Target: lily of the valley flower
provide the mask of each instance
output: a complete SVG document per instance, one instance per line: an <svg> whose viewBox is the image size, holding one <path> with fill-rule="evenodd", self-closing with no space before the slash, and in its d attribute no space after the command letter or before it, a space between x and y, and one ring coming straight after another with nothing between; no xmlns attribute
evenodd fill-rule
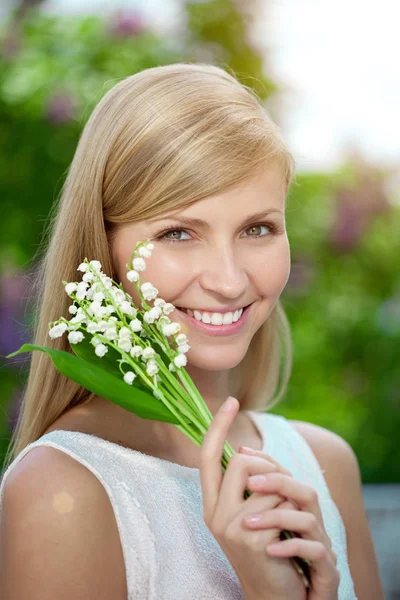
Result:
<svg viewBox="0 0 400 600"><path fill-rule="evenodd" d="M102 272L102 264L98 261L85 259L76 269L83 274L81 282L64 282L65 290L73 302L67 311L73 316L68 320L63 318L53 323L48 335L54 339L68 332L68 340L71 345L77 345L89 335L95 356L103 358L111 347L121 355L120 370L124 381L129 385L133 385L136 378L142 378L148 386L151 376L154 389L164 387L164 393L171 390L171 382L163 381L163 377L176 378L174 374L187 364L186 354L190 348L186 335L180 332L180 324L171 322L168 316L176 309L173 305L158 297L159 292L155 286L149 282L140 282L140 275L146 268L146 259L151 257L154 246L151 242L139 242L132 254L126 277L129 281L134 283L142 300L143 312L134 305L131 297L123 288ZM169 363L163 364L160 356L151 345L152 341L159 345L169 358ZM146 304L154 300L153 307ZM158 376L161 368L163 376Z"/></svg>
<svg viewBox="0 0 400 600"><path fill-rule="evenodd" d="M50 337L54 339L62 336L68 328L68 326L66 323L62 322L52 327L49 332Z"/></svg>
<svg viewBox="0 0 400 600"><path fill-rule="evenodd" d="M49 336L54 340L67 332L72 349L88 338L94 355L101 360L111 349L119 355L117 361L122 380L129 386L141 385L150 389L156 401L162 401L180 425L174 425L200 446L212 420L212 416L206 404L184 368L187 364L187 353L190 348L188 337L181 331L181 325L170 320L169 316L175 309L174 305L158 297L159 291L149 282L141 282L141 273L146 270L146 259L150 258L155 245L148 241L138 243L127 266L126 280L134 284L141 300L142 310L133 304L132 298L123 288L102 272L102 264L98 261L85 259L76 269L83 274L81 282L64 282L65 291L73 301L67 312L73 316L69 319L62 318L50 324ZM310 565L309 561L296 558L292 562L307 586L308 582L303 567L305 562ZM225 442L221 466L225 469L234 452L231 446ZM292 532L283 531L284 538L295 537ZM245 498L252 493L246 490ZM153 301L153 307L147 303Z"/></svg>
<svg viewBox="0 0 400 600"><path fill-rule="evenodd" d="M128 371L124 376L124 381L129 384L131 385L136 377L136 376L132 371Z"/></svg>
<svg viewBox="0 0 400 600"><path fill-rule="evenodd" d="M143 297L147 300L152 300L156 298L158 294L158 290L151 283L147 282L141 285L141 291L143 295Z"/></svg>
<svg viewBox="0 0 400 600"><path fill-rule="evenodd" d="M70 343L71 344L75 344L81 342L84 338L84 336L82 332L76 331L71 331L68 335L68 339Z"/></svg>

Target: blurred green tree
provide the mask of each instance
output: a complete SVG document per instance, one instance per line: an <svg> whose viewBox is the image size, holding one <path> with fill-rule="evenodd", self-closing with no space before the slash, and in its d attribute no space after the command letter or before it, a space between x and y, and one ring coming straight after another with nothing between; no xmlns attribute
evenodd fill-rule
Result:
<svg viewBox="0 0 400 600"><path fill-rule="evenodd" d="M49 211L57 198L86 119L102 96L121 78L151 66L180 61L210 61L232 70L265 101L279 90L267 73L267 57L255 48L251 36L251 2L228 0L186 3L187 26L183 35L165 36L155 33L139 12L117 13L109 20L96 16L52 16L24 2L4 27L0 39L0 187L2 214L0 305L0 353L3 357L29 339L29 327L34 316L29 311L29 267L46 232L45 225ZM400 370L397 351L400 334L400 274L393 268L400 249L400 219L398 207L389 202L384 186L387 173L353 164L352 160L336 173L300 175L289 196L286 220L292 255L291 275L282 299L291 324L294 344L293 373L286 398L271 411L289 418L313 422L336 432L351 444L359 459L364 482L400 482L395 433L400 425ZM0 455L5 453L29 364L23 362L21 369L0 358Z"/></svg>
<svg viewBox="0 0 400 600"><path fill-rule="evenodd" d="M291 325L294 344L293 373L285 400L271 411L291 419L310 421L338 433L351 444L359 460L364 482L400 482L396 432L400 426L400 369L399 356L400 328L400 275L395 266L396 257L400 255L400 208L390 201L384 184L390 173L365 165L348 163L334 175L310 174L298 178L299 185L292 188L288 201L286 218L292 256L291 274L282 298Z"/></svg>
<svg viewBox="0 0 400 600"><path fill-rule="evenodd" d="M255 47L252 37L252 26L255 18L261 8L254 0L243 2L228 0L209 0L200 2L186 2L187 26L187 47L194 59L222 63L228 65L244 84L254 89L261 99L265 99L278 90L275 83L264 74L267 69L267 57L265 53L260 54L260 49Z"/></svg>
<svg viewBox="0 0 400 600"><path fill-rule="evenodd" d="M96 15L72 16L47 14L40 6L40 0L25 0L18 3L0 30L0 191L2 214L2 235L0 241L1 280L0 287L0 455L4 456L9 440L10 430L15 420L28 366L26 360L20 369L1 358L29 339L30 325L35 316L30 312L29 281L31 263L46 235L46 223L51 207L57 199L84 124L101 97L120 79L149 67L181 61L197 61L196 57L210 40L211 15L214 14L213 35L217 36L218 17L222 10L227 11L228 20L224 24L219 46L222 56L213 56L212 61L234 71L241 55L243 72L250 76L250 84L259 85L262 98L275 87L264 74L262 57L244 39L249 37L249 21L245 13L238 10L234 2L220 0L197 6L187 5L188 24L183 35L163 35L155 31L139 11L117 11L110 18Z"/></svg>

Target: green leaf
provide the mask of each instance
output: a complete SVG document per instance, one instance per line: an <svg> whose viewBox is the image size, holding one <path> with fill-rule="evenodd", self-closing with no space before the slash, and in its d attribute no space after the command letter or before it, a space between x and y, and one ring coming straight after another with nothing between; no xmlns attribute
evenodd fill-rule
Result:
<svg viewBox="0 0 400 600"><path fill-rule="evenodd" d="M77 344L71 344L71 348L75 355L79 358L97 366L108 372L110 374L114 375L119 378L123 377L119 368L118 359L121 359L121 354L116 351L115 349L108 345L107 344L108 352L102 357L98 357L95 352L95 348L90 341L90 335L84 329L77 329L85 335L83 340Z"/></svg>
<svg viewBox="0 0 400 600"><path fill-rule="evenodd" d="M118 360L121 359L121 354L108 345L108 352L102 357L98 357L95 353L94 345L90 341L87 332L82 329L81 331L86 335L83 340L77 344L71 345L72 350L79 358L97 366L108 373L114 375L121 381L122 375L119 366ZM151 393L145 383L144 384L139 376L133 382L133 388L142 390L147 394ZM123 384L128 385L124 381Z"/></svg>
<svg viewBox="0 0 400 600"><path fill-rule="evenodd" d="M68 352L51 349L47 347L33 344L25 344L16 351L5 357L10 358L22 353L38 350L48 354L58 371L83 387L105 399L109 400L140 417L145 419L162 421L174 424L180 424L161 401L155 398L150 391L141 386L131 386L124 381L120 372L118 376L108 370L109 364L105 370L104 366L97 366L94 362L83 359Z"/></svg>

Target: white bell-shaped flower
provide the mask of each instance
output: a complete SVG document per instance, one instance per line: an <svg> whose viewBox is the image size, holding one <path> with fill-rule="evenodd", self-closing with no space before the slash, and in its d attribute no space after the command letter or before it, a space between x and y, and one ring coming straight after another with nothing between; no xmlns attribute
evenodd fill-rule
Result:
<svg viewBox="0 0 400 600"><path fill-rule="evenodd" d="M136 377L136 375L134 372L130 371L128 371L128 372L124 374L124 381L129 384L132 385L133 382Z"/></svg>
<svg viewBox="0 0 400 600"><path fill-rule="evenodd" d="M70 343L71 344L75 344L81 342L84 338L85 337L82 332L78 331L71 331L68 335L68 339Z"/></svg>
<svg viewBox="0 0 400 600"><path fill-rule="evenodd" d="M57 338L62 336L64 332L68 329L68 325L66 323L62 322L52 327L49 331L49 336L53 339Z"/></svg>
<svg viewBox="0 0 400 600"><path fill-rule="evenodd" d="M174 364L178 367L182 367L186 366L187 362L187 358L185 354L180 354L174 358Z"/></svg>
<svg viewBox="0 0 400 600"><path fill-rule="evenodd" d="M138 281L140 277L139 273L135 270L129 270L126 276L129 281L132 282L136 282Z"/></svg>
<svg viewBox="0 0 400 600"><path fill-rule="evenodd" d="M146 268L146 263L144 259L140 257L138 257L133 259L133 269L137 271L137 272L141 272L145 270Z"/></svg>
<svg viewBox="0 0 400 600"><path fill-rule="evenodd" d="M157 288L155 288L150 282L146 282L141 285L141 291L146 301L147 300L152 300L156 298L159 292Z"/></svg>
<svg viewBox="0 0 400 600"><path fill-rule="evenodd" d="M96 345L95 350L95 354L100 357L103 357L108 351L108 347L104 344L100 343Z"/></svg>

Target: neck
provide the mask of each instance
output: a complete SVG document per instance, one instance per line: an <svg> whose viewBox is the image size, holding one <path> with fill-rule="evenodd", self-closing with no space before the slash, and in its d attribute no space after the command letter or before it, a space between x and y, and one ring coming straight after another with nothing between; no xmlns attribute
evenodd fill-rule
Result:
<svg viewBox="0 0 400 600"><path fill-rule="evenodd" d="M201 369L190 364L188 364L185 368L208 407L213 416L214 416L230 394L229 389L229 371L213 371Z"/></svg>
<svg viewBox="0 0 400 600"><path fill-rule="evenodd" d="M96 395L91 402L81 407L78 406L69 410L63 423L64 429L72 428L96 435L102 438L147 454L182 464L188 463L191 467L199 461L200 448L182 432L173 425L168 423L143 419L111 402ZM210 371L188 364L186 369L207 405L213 417L229 395L229 370L220 370ZM262 448L263 444L260 434L251 420L240 410L228 432L227 440L236 452L240 445L246 445L258 450Z"/></svg>

